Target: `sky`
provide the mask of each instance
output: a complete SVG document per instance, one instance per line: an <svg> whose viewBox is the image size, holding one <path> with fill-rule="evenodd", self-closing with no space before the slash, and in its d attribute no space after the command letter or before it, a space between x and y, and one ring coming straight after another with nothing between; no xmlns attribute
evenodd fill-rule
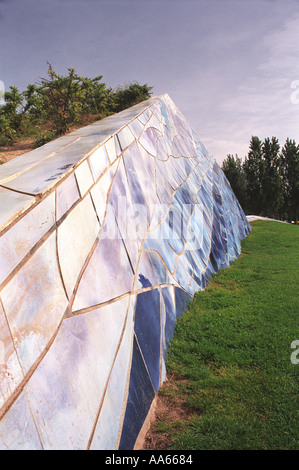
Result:
<svg viewBox="0 0 299 470"><path fill-rule="evenodd" d="M153 87L153 95L168 94L197 133L200 139L220 164L228 154L236 154L243 159L247 153L251 136L256 135L261 139L276 136L282 147L288 137L299 143L299 0L0 0L0 80L7 90L12 84L23 91L29 83L35 83L47 75L47 60L59 74L67 74L68 67L75 67L78 74L90 77L101 75L107 86L114 87L136 81Z"/></svg>

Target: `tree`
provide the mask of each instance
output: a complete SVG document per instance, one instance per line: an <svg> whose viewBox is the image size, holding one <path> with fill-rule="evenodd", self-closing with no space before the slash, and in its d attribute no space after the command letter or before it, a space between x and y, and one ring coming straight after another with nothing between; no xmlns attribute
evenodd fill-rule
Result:
<svg viewBox="0 0 299 470"><path fill-rule="evenodd" d="M152 88L147 85L139 85L137 81L123 87L119 87L115 90L106 87L106 84L102 82L102 75L92 78L84 77L77 74L74 68L69 68L66 76L56 73L48 61L47 78L41 78L37 84L29 84L26 90L20 93L16 87L10 87L10 91L5 93L5 104L0 107L0 145L12 144L22 133L28 137L40 137L35 141L37 146L69 131L72 125L94 121L120 111L149 98Z"/></svg>
<svg viewBox="0 0 299 470"><path fill-rule="evenodd" d="M37 85L33 84L29 84L26 89L22 94L25 102L23 106L23 114L25 114L32 123L36 123L42 120L43 113L46 106L45 101L40 89Z"/></svg>
<svg viewBox="0 0 299 470"><path fill-rule="evenodd" d="M299 146L297 146L295 140L287 139L285 144L282 149L280 157L281 161L281 172L283 181L284 189L284 210L290 220L294 220L297 224L299 212Z"/></svg>
<svg viewBox="0 0 299 470"><path fill-rule="evenodd" d="M246 213L260 215L272 218L283 219L288 219L297 223L299 212L299 147L294 140L287 139L285 144L281 151L278 139L276 137L266 138L263 143L257 136L252 136L249 147L249 152L243 164L236 154L235 158L229 154L222 164L222 169L228 179L235 194Z"/></svg>
<svg viewBox="0 0 299 470"><path fill-rule="evenodd" d="M5 104L0 107L0 144L5 145L8 143L13 143L15 139L21 130L22 114L20 111L23 101L23 96L19 91L17 87L11 86L9 91L4 93Z"/></svg>
<svg viewBox="0 0 299 470"><path fill-rule="evenodd" d="M243 167L244 172L247 184L247 212L257 215L261 215L263 205L262 190L262 181L264 168L263 164L262 155L262 143L260 139L256 136L252 136L249 146L249 150L248 155L244 162Z"/></svg>
<svg viewBox="0 0 299 470"><path fill-rule="evenodd" d="M222 162L222 169L225 175L229 181L232 189L238 200L243 209L245 210L247 202L247 187L245 175L243 170L242 161L237 154L234 158L234 155L228 154L226 159Z"/></svg>
<svg viewBox="0 0 299 470"><path fill-rule="evenodd" d="M262 199L263 203L262 210L262 214L268 217L272 217L273 218L281 216L281 212L284 200L283 191L283 183L279 168L280 162L280 155L279 157L280 146L277 137L272 137L272 139L266 138L262 146L264 169L262 177Z"/></svg>
<svg viewBox="0 0 299 470"><path fill-rule="evenodd" d="M49 78L42 78L40 84L38 91L42 98L41 102L42 108L43 119L50 120L53 124L56 135L61 135L67 132L72 124L76 123L82 114L86 113L90 108L93 112L100 109L100 102L105 92L106 85L97 83L102 79L101 75L92 79L77 75L74 68L68 68L68 76L59 75L55 72L50 64L48 63L49 68L48 73Z"/></svg>
<svg viewBox="0 0 299 470"><path fill-rule="evenodd" d="M137 81L129 84L124 87L118 87L115 91L113 95L113 108L115 112L119 112L142 101L146 100L150 97L152 88L147 85L148 84L140 85Z"/></svg>
<svg viewBox="0 0 299 470"><path fill-rule="evenodd" d="M82 84L85 94L83 106L82 110L84 115L85 114L91 113L102 117L112 113L112 110L110 105L112 89L110 88L106 88L106 83L99 83L103 76L99 76L94 79L84 78Z"/></svg>

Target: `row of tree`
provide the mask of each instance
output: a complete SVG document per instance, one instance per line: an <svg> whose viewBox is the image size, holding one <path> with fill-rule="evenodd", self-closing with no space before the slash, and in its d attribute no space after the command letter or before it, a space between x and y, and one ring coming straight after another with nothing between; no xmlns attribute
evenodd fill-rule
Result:
<svg viewBox="0 0 299 470"><path fill-rule="evenodd" d="M36 84L29 84L25 91L20 92L17 87L11 86L9 90L4 94L5 102L0 108L0 146L7 145L13 143L21 137L36 133L36 129L43 130L44 140L50 140L67 132L74 125L87 116L94 120L100 119L138 103L149 98L151 94L151 88L147 84L139 85L137 81L115 89L108 87L102 81L103 75L92 78L84 77L77 74L74 68L69 68L67 75L61 75L55 72L49 62L48 65L47 77L42 79Z"/></svg>
<svg viewBox="0 0 299 470"><path fill-rule="evenodd" d="M283 147L281 148L277 137L267 138L262 142L257 136L252 136L249 147L249 151L243 162L237 155L235 157L229 154L222 164L222 168L231 185L234 192L246 214L251 214L284 220L293 221L297 224L299 212L299 145L296 144L295 140L287 139Z"/></svg>

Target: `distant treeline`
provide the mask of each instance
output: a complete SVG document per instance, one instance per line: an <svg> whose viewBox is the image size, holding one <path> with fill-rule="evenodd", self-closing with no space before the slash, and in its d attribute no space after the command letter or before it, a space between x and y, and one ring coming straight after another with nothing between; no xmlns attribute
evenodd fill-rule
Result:
<svg viewBox="0 0 299 470"><path fill-rule="evenodd" d="M30 137L34 137L38 146L69 131L71 127L82 122L94 121L120 111L149 98L151 94L151 87L133 82L115 89L108 87L102 81L103 75L92 78L79 76L73 68L68 68L68 75L60 75L54 71L50 63L48 63L47 78L41 78L37 84L28 84L26 91L20 92L16 86L11 86L4 96L5 102L0 108L0 146L5 146L13 143L18 140Z"/></svg>
<svg viewBox="0 0 299 470"><path fill-rule="evenodd" d="M241 158L229 154L222 164L222 168L231 185L234 192L246 214L251 214L284 220L293 221L297 223L299 212L299 145L296 144L295 140L287 139L283 147L281 148L277 137L267 138L262 142L257 136L252 136L249 147L249 151L243 162Z"/></svg>

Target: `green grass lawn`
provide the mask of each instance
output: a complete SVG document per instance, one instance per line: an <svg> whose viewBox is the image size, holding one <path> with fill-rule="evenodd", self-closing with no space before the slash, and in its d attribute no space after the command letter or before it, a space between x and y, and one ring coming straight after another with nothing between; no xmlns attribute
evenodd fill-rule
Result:
<svg viewBox="0 0 299 470"><path fill-rule="evenodd" d="M299 365L291 363L291 343L299 338L299 294L298 290L299 270L299 227L270 221L256 221L251 224L252 232L242 243L242 254L229 268L218 272L204 292L198 293L178 322L168 355L167 369L172 379L159 393L161 397L170 398L172 403L183 403L184 416L177 420L168 420L167 415L158 417L155 427L155 433L167 434L169 438L168 449L182 450L263 449L298 449L298 381Z"/></svg>

